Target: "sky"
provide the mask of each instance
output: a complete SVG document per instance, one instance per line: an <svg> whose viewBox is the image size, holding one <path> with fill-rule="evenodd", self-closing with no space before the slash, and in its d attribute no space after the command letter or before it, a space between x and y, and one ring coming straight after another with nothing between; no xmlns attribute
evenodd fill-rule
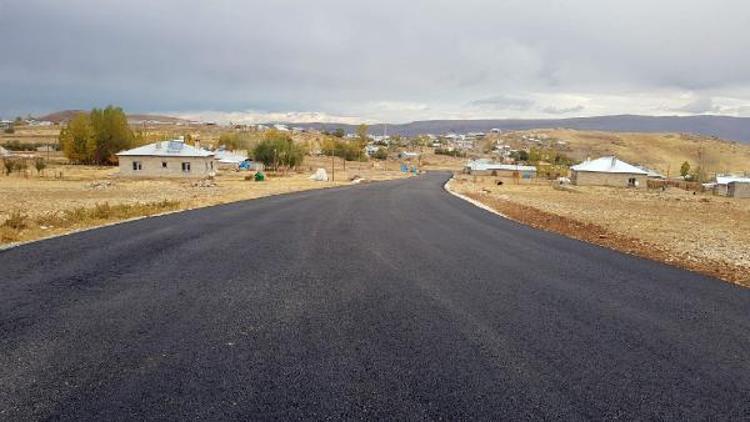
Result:
<svg viewBox="0 0 750 422"><path fill-rule="evenodd" d="M196 119L241 122L275 121L400 122L431 119L552 118L618 114L670 115L715 114L750 117L750 2L743 0L455 0L381 0L377 1L335 0L200 0L0 0L0 39L5 47L0 55L0 117L117 105L129 112L162 113Z"/></svg>

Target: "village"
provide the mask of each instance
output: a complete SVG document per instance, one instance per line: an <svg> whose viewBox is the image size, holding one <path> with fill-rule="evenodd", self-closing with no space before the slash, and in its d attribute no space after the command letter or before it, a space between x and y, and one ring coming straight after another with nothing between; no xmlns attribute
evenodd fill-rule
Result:
<svg viewBox="0 0 750 422"><path fill-rule="evenodd" d="M750 284L750 259L746 247L750 237L750 180L745 169L750 160L750 146L710 138L679 134L600 133L565 130L468 132L406 136L369 133L365 125L356 132L318 130L283 124L242 125L150 119L128 120L131 127L140 134L142 145L116 152L116 166L77 165L66 158L59 141L60 131L69 121L19 120L1 122L0 148L5 174L0 180L4 200L0 205L0 240L6 244L58 234L128 218L194 208L288 192L410 177L429 171L452 172L451 189L488 204L524 223L555 230L532 212L520 212L517 206L598 227L595 238L568 230L564 234L621 249L621 245L609 243L617 236L641 242L633 253L704 272L738 283ZM253 156L254 148L269 135L291 140L305 152L300 162L282 164L283 152L273 149L266 158ZM101 218L71 216L99 214Z"/></svg>

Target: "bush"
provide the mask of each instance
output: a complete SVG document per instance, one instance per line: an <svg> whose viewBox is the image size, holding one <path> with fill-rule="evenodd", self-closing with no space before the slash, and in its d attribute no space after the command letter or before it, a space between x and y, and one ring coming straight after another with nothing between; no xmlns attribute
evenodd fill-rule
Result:
<svg viewBox="0 0 750 422"><path fill-rule="evenodd" d="M304 158L305 150L302 146L296 145L290 135L284 132L274 130L270 130L265 133L262 141L254 149L253 154L255 161L263 162L263 165L276 167L280 165L286 167L293 168L301 164Z"/></svg>
<svg viewBox="0 0 750 422"><path fill-rule="evenodd" d="M384 148L379 148L371 155L371 159L372 158L380 160L384 160L388 158L388 151Z"/></svg>
<svg viewBox="0 0 750 422"><path fill-rule="evenodd" d="M6 159L8 158L4 159L3 160L4 173L9 176L15 169L16 164L16 160L12 159Z"/></svg>
<svg viewBox="0 0 750 422"><path fill-rule="evenodd" d="M451 150L440 148L436 148L434 152L437 155L443 155L455 157L462 157L462 158L467 156L466 152L457 150Z"/></svg>
<svg viewBox="0 0 750 422"><path fill-rule="evenodd" d="M3 146L7 149L11 151L35 151L38 145L31 143L21 142L18 140L10 140Z"/></svg>
<svg viewBox="0 0 750 422"><path fill-rule="evenodd" d="M41 173L47 166L45 159L41 157L37 157L34 162L34 166L37 171L38 174L42 174Z"/></svg>
<svg viewBox="0 0 750 422"><path fill-rule="evenodd" d="M28 218L28 216L20 211L14 210L2 225L3 227L7 227L16 230L24 230L27 226L26 222Z"/></svg>

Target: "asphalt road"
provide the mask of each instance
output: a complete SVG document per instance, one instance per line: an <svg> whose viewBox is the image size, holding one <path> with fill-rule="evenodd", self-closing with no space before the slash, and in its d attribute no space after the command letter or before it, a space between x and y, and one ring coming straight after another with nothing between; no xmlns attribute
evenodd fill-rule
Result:
<svg viewBox="0 0 750 422"><path fill-rule="evenodd" d="M54 419L81 420L450 419L567 419L749 420L750 416L750 290L512 223L466 203L441 190L446 175L434 174L407 180L280 196L147 219L39 242L0 252L0 420Z"/></svg>

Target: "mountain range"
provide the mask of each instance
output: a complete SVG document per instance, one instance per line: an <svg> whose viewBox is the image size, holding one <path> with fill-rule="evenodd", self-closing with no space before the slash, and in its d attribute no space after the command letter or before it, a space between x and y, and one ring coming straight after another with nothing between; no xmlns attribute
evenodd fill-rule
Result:
<svg viewBox="0 0 750 422"><path fill-rule="evenodd" d="M691 116L652 116L630 115L615 115L594 117L558 119L508 119L486 120L436 120L418 121L401 124L375 124L369 126L369 133L378 135L386 133L390 135L414 136L421 134L432 134L480 132L487 132L495 128L503 131L558 128L618 132L668 133L686 133L713 137L746 143L750 143L750 118L709 115ZM332 131L340 127L352 134L356 129L356 125L329 123L287 123L292 126Z"/></svg>

